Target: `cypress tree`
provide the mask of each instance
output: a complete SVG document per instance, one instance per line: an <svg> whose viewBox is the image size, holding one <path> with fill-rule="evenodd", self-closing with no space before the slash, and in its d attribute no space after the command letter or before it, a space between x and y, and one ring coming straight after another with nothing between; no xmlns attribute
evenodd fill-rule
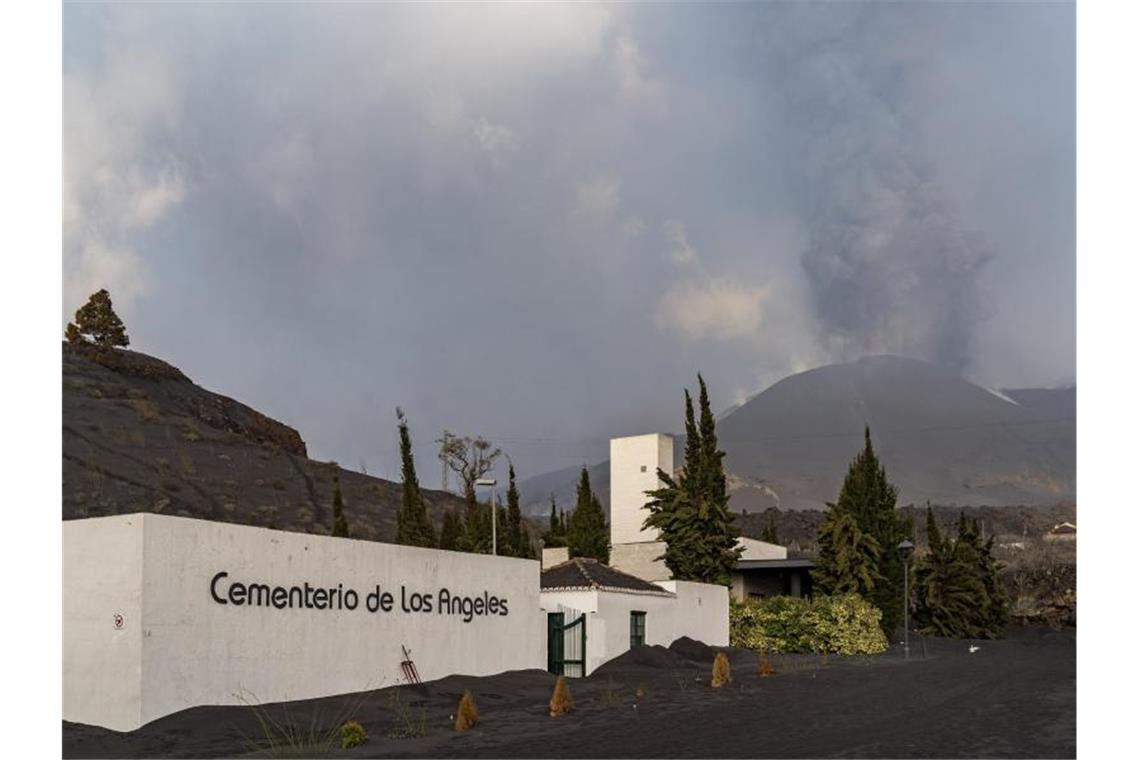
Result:
<svg viewBox="0 0 1140 760"><path fill-rule="evenodd" d="M702 376L698 375L700 412L699 425L694 418L691 395L685 390L685 417L686 433L685 466L677 480L659 468L657 473L663 487L646 492L650 499L646 506L650 513L644 524L645 528L657 528L667 549L661 557L675 579L728 584L741 551L737 546L737 536L728 504L727 482L723 466L724 452L719 450L707 388Z"/></svg>
<svg viewBox="0 0 1140 760"><path fill-rule="evenodd" d="M849 514L862 535L872 537L878 548L873 585L867 588L861 579L836 577L842 564L833 554L837 547L851 544L843 541L827 547L821 543L816 575L827 586L840 587L854 585L865 587L862 594L882 612L882 629L889 637L902 620L903 560L895 547L911 533L910 522L896 511L897 489L888 481L885 470L877 458L872 445L869 428L865 426L865 441L863 449L851 463L836 503L828 505L830 521L844 520L836 512Z"/></svg>
<svg viewBox="0 0 1140 760"><path fill-rule="evenodd" d="M774 518L770 518L761 532L760 539L762 541L773 544L778 544L779 542Z"/></svg>
<svg viewBox="0 0 1140 760"><path fill-rule="evenodd" d="M437 542L433 526L428 515L416 474L411 442L406 418L402 410L397 407L397 412L400 446L402 482L402 495L401 506L397 516L397 528L396 543L404 545L427 547L435 547Z"/></svg>
<svg viewBox="0 0 1140 760"><path fill-rule="evenodd" d="M543 546L547 548L566 546L566 542L563 527L563 523L559 518L554 495L551 493L551 507L548 530L541 535Z"/></svg>
<svg viewBox="0 0 1140 760"><path fill-rule="evenodd" d="M509 461L507 498L506 543L510 550L509 556L525 557L524 545L526 537L522 525L521 509L519 503L519 494L516 484L515 472L513 468L513 463Z"/></svg>
<svg viewBox="0 0 1140 760"><path fill-rule="evenodd" d="M991 556L992 540L982 543L977 521L969 521L960 513L956 539L943 539L932 511L928 506L927 523L929 551L918 564L916 572L916 622L924 633L957 638L996 638L1004 634L1008 613L1007 600L997 575L999 568Z"/></svg>
<svg viewBox="0 0 1140 760"><path fill-rule="evenodd" d="M483 504L477 501L473 491L467 494L463 518L463 529L458 544L459 550L475 553L491 554L491 538L492 530L489 504Z"/></svg>
<svg viewBox="0 0 1140 760"><path fill-rule="evenodd" d="M878 569L881 561L882 549L873 535L863 532L851 512L829 503L827 514L819 529L818 536L820 555L812 574L813 582L822 594L829 595L856 593L868 599L872 597L873 590L882 579Z"/></svg>
<svg viewBox="0 0 1140 760"><path fill-rule="evenodd" d="M609 558L609 532L604 512L597 497L591 489L587 467L582 467L578 488L576 508L570 517L567 533L567 540L571 557L582 557L593 558L603 563L607 563Z"/></svg>
<svg viewBox="0 0 1140 760"><path fill-rule="evenodd" d="M337 537L349 537L349 532L347 522L344 512L344 508L341 489L338 475L334 475L333 508L333 525L331 535Z"/></svg>
<svg viewBox="0 0 1140 760"><path fill-rule="evenodd" d="M68 325L65 336L70 343L93 343L101 348L124 347L129 346L129 340L122 322L114 310L110 296L106 289L101 289L89 297L88 301L75 314L75 322Z"/></svg>
<svg viewBox="0 0 1140 760"><path fill-rule="evenodd" d="M1001 566L993 555L995 536L991 535L985 542L979 546L980 571L987 598L986 617L986 630L993 639L1003 636L1009 621L1009 598L1001 578ZM975 534L980 533L975 525Z"/></svg>
<svg viewBox="0 0 1140 760"><path fill-rule="evenodd" d="M457 550L459 539L463 529L460 516L452 509L446 509L444 514L440 532L438 548L446 550Z"/></svg>

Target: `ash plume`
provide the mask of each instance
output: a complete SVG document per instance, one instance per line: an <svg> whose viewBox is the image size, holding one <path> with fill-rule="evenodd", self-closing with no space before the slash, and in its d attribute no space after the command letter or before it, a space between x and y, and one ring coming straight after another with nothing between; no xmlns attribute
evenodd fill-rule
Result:
<svg viewBox="0 0 1140 760"><path fill-rule="evenodd" d="M776 9L782 20L768 40L792 133L793 155L810 236L800 262L808 281L824 347L838 360L869 353L898 353L929 359L962 371L970 361L971 337L986 311L977 282L990 256L980 236L963 229L929 162L923 155L913 101L921 92L925 62L922 41L937 32L915 21L904 7L856 4L796 4Z"/></svg>

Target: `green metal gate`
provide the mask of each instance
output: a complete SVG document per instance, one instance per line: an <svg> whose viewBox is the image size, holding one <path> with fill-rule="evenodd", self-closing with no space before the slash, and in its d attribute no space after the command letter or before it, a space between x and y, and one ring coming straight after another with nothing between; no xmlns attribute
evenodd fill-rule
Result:
<svg viewBox="0 0 1140 760"><path fill-rule="evenodd" d="M569 623L565 622L566 612L548 613L548 672L557 675L564 675L570 677L581 677L585 676L586 642L586 614L581 613Z"/></svg>

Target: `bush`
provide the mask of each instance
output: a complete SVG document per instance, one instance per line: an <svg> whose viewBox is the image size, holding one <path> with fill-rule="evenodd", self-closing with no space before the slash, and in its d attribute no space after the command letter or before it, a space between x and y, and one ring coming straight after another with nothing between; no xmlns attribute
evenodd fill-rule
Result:
<svg viewBox="0 0 1140 760"><path fill-rule="evenodd" d="M367 734L365 730L359 722L354 720L344 723L341 729L341 745L342 749L349 749L364 744L367 740Z"/></svg>
<svg viewBox="0 0 1140 760"><path fill-rule="evenodd" d="M466 731L475 725L479 720L479 713L474 699L470 691L465 690L460 700L456 715L455 726L455 731Z"/></svg>
<svg viewBox="0 0 1140 760"><path fill-rule="evenodd" d="M550 710L550 715L553 717L566 714L573 710L573 701L566 681L565 676L559 676L556 682L554 691L549 704Z"/></svg>
<svg viewBox="0 0 1140 760"><path fill-rule="evenodd" d="M713 662L711 684L712 688L719 688L731 683L730 665L726 655L722 652L718 652Z"/></svg>
<svg viewBox="0 0 1140 760"><path fill-rule="evenodd" d="M783 596L757 602L733 603L730 608L730 645L780 653L876 654L886 651L888 644L880 626L881 614L877 608L855 593L829 597L820 595L811 600Z"/></svg>

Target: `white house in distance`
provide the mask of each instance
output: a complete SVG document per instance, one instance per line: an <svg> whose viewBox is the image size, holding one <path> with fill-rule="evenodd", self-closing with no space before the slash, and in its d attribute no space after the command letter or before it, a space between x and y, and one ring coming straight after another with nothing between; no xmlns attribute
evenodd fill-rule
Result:
<svg viewBox="0 0 1140 760"><path fill-rule="evenodd" d="M656 582L670 579L671 573L660 558L666 549L656 530L642 527L649 513L645 506L647 499L645 492L660 487L657 469L673 472L674 442L671 435L655 433L610 439L610 506L611 540L610 564L614 568L646 580ZM786 547L740 536L737 543L743 550L732 580L732 596L738 600L784 595L800 596L810 594L810 570L813 564L809 559L789 558Z"/></svg>

